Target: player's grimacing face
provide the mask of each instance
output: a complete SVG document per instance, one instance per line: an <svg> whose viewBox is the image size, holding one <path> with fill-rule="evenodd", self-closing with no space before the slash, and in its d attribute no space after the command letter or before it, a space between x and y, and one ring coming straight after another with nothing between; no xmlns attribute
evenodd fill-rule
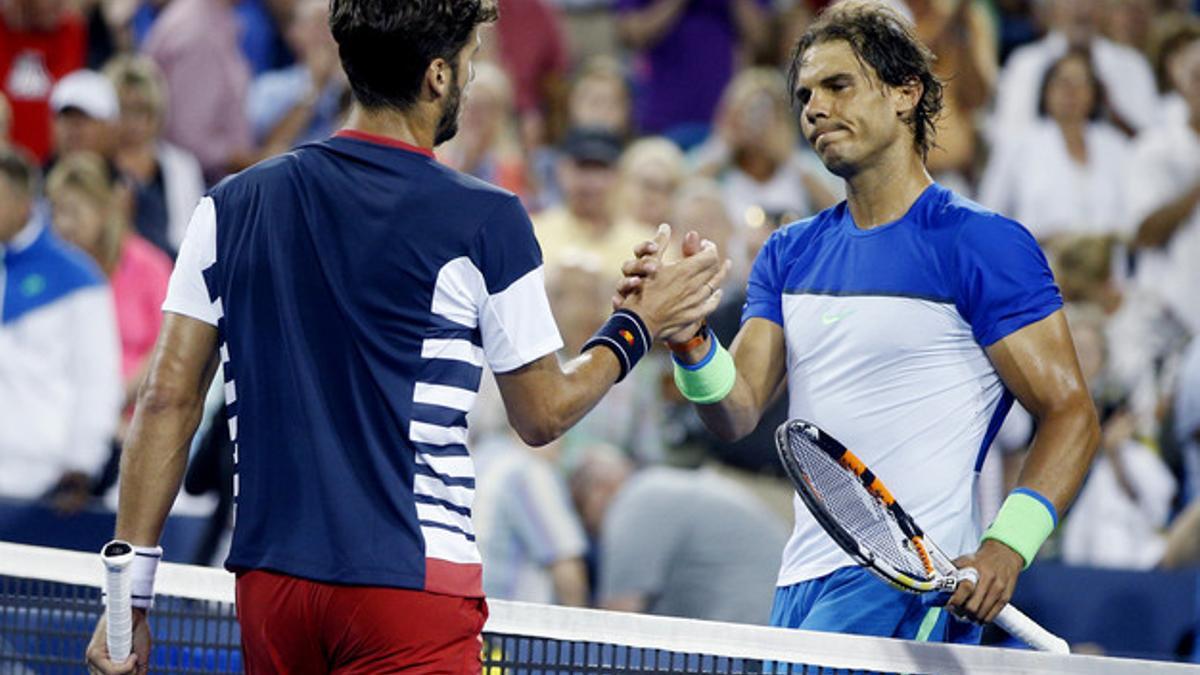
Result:
<svg viewBox="0 0 1200 675"><path fill-rule="evenodd" d="M801 131L828 169L835 174L845 176L882 148L896 141L897 133L907 129L899 117L887 87L882 84L868 66L861 62L849 44L841 39L814 44L802 56L794 95L799 109Z"/></svg>

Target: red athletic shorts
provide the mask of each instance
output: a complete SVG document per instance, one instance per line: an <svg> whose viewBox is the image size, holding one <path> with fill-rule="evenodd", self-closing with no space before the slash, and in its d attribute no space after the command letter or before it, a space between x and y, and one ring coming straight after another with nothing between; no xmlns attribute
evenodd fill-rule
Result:
<svg viewBox="0 0 1200 675"><path fill-rule="evenodd" d="M481 673L481 631L488 613L484 598L465 598L397 588L344 586L315 582L272 572L257 570L237 575L236 597L245 672L249 675L285 674L342 674L409 673L459 675Z"/></svg>

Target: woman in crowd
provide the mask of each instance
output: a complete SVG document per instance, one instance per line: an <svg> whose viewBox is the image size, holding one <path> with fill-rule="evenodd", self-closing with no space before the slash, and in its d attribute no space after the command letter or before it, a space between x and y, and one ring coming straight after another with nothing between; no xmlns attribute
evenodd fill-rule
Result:
<svg viewBox="0 0 1200 675"><path fill-rule="evenodd" d="M677 191L687 172L684 155L673 142L661 137L647 137L634 142L625 150L619 163L619 198L622 212L639 224L647 227L648 237L652 236L660 223L671 222L670 217Z"/></svg>
<svg viewBox="0 0 1200 675"><path fill-rule="evenodd" d="M1128 141L1115 127L1105 121L1105 93L1088 52L1072 50L1052 64L1044 75L1039 101L1039 119L993 157L985 173L979 196L980 202L1023 223L1043 244L1066 234L1127 234L1131 226L1124 218L1125 168L1129 154Z"/></svg>
<svg viewBox="0 0 1200 675"><path fill-rule="evenodd" d="M137 391L147 372L149 357L157 337L162 318L161 310L172 266L170 259L146 240L129 229L126 216L128 192L114 182L103 161L93 154L75 153L60 160L48 177L46 191L52 207L52 219L56 232L91 255L108 278L113 292L121 349L121 373L124 386L126 420Z"/></svg>
<svg viewBox="0 0 1200 675"><path fill-rule="evenodd" d="M166 110L165 86L159 68L148 57L125 55L112 60L104 70L117 92L120 108L115 163L122 174L131 183L134 199L133 224L139 234L172 257L181 242L192 212L205 189L201 168L195 156L161 139Z"/></svg>
<svg viewBox="0 0 1200 675"><path fill-rule="evenodd" d="M813 155L798 147L795 119L789 108L784 80L776 70L764 68L742 70L726 88L719 107L713 135L693 152L693 161L699 173L717 178L721 183L727 209L736 226L758 227L766 220L778 222L797 219L832 205L836 200L833 191L822 180L821 175L828 175Z"/></svg>

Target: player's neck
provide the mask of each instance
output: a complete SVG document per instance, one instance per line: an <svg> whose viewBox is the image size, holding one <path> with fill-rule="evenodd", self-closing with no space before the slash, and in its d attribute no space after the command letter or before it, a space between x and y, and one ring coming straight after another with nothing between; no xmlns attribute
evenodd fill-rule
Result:
<svg viewBox="0 0 1200 675"><path fill-rule="evenodd" d="M394 139L410 145L433 150L435 131L434 125L425 123L418 112L408 113L381 109L377 110L365 108L357 104L353 104L343 129L351 130Z"/></svg>
<svg viewBox="0 0 1200 675"><path fill-rule="evenodd" d="M909 152L893 161L880 162L873 166L865 168L846 179L848 208L857 228L867 230L895 221L905 214L920 195L933 181L918 154Z"/></svg>

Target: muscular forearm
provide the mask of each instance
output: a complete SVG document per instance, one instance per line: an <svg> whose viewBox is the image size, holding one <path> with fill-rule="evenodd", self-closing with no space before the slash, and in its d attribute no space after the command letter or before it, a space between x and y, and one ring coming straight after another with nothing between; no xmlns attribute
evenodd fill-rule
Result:
<svg viewBox="0 0 1200 675"><path fill-rule="evenodd" d="M733 389L720 401L713 404L695 406L700 418L711 432L726 441L735 441L751 433L757 426L765 409L779 392L784 375L781 333L776 325L753 319L734 341L730 348L736 371ZM680 359L689 363L698 363L708 352L711 343L707 340ZM768 325L769 334L762 331Z"/></svg>
<svg viewBox="0 0 1200 675"><path fill-rule="evenodd" d="M541 446L555 440L593 408L615 382L621 370L616 355L606 348L590 349L561 367L554 355L549 355L513 372L497 375L497 381L506 404L509 421L523 441L532 446Z"/></svg>
<svg viewBox="0 0 1200 675"><path fill-rule="evenodd" d="M1018 486L1030 488L1049 499L1055 506L1059 514L1064 514L1075 497L1090 467L1099 442L1100 432L1094 407L1091 400L1081 395L1059 408L1045 412L1038 418L1038 430L1018 479Z"/></svg>
<svg viewBox="0 0 1200 675"><path fill-rule="evenodd" d="M1134 241L1135 246L1148 248L1165 246L1175 232L1200 205L1200 182L1185 193L1153 212L1140 223Z"/></svg>
<svg viewBox="0 0 1200 675"><path fill-rule="evenodd" d="M623 44L632 49L646 49L656 45L675 24L686 6L688 0L659 0L645 9L624 13L618 20L618 32Z"/></svg>
<svg viewBox="0 0 1200 675"><path fill-rule="evenodd" d="M119 507L115 536L141 546L156 546L166 518L175 499L187 465L189 447L203 410L203 390L184 396L166 393L151 384L142 389L128 439L121 458Z"/></svg>

